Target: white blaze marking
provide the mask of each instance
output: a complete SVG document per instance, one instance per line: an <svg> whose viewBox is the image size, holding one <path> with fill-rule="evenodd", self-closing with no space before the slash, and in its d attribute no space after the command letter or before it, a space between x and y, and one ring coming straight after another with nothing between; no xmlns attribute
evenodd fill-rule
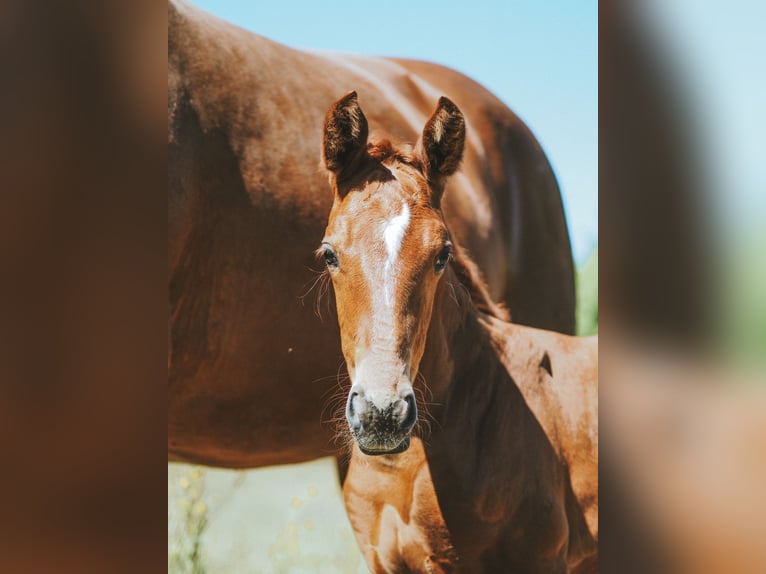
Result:
<svg viewBox="0 0 766 574"><path fill-rule="evenodd" d="M406 203L403 203L402 210L399 214L388 221L383 232L386 251L387 253L387 261L385 265L385 296L386 302L390 307L392 304L395 279L391 276L391 271L396 260L407 228L410 220L410 212Z"/></svg>

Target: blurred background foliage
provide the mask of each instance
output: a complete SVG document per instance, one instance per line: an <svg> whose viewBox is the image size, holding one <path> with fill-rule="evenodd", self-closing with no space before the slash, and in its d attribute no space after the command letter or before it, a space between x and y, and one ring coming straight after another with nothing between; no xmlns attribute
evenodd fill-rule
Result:
<svg viewBox="0 0 766 574"><path fill-rule="evenodd" d="M723 350L727 362L739 368L750 369L755 368L762 369L766 363L766 229L759 226L757 229L741 230L736 237L730 238L722 257L719 266L722 271L718 277L718 298L722 304L718 306L711 305L712 310L719 307L717 347Z"/></svg>
<svg viewBox="0 0 766 574"><path fill-rule="evenodd" d="M596 247L582 265L578 267L576 274L576 334L582 336L592 335L598 333L598 248Z"/></svg>
<svg viewBox="0 0 766 574"><path fill-rule="evenodd" d="M308 463L240 471L174 463L168 464L168 574L253 574L364 574L367 570L344 510L335 459L327 457Z"/></svg>

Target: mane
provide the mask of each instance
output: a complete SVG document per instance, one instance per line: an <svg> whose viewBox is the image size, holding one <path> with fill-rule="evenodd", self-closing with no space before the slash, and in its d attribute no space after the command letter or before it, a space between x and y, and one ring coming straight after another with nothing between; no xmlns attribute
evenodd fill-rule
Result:
<svg viewBox="0 0 766 574"><path fill-rule="evenodd" d="M471 304L481 312L501 320L510 321L510 314L507 308L503 305L494 301L490 295L488 287L479 268L467 252L459 246L453 236L453 244L452 267L456 277L467 294ZM414 147L408 144L404 144L397 146L387 139L383 139L373 143L369 143L367 149L368 156L380 162L398 162L415 168L422 171L423 165Z"/></svg>
<svg viewBox="0 0 766 574"><path fill-rule="evenodd" d="M467 252L456 244L453 237L453 252L451 266L456 277L461 285L466 291L472 306L481 312L508 323L511 319L508 309L503 304L495 302L490 295L488 287L477 265L470 257Z"/></svg>
<svg viewBox="0 0 766 574"><path fill-rule="evenodd" d="M413 146L409 144L404 144L397 146L387 139L383 139L373 143L368 143L367 152L370 157L381 162L390 161L398 162L418 169L422 171L423 165Z"/></svg>

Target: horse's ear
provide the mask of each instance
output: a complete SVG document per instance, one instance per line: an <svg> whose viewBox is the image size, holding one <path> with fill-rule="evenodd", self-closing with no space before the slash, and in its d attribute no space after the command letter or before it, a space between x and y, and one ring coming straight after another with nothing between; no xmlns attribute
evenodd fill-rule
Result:
<svg viewBox="0 0 766 574"><path fill-rule="evenodd" d="M334 103L326 114L324 126L322 156L326 168L337 176L340 176L362 158L367 147L368 131L368 125L367 120L358 102L357 92L353 91L344 96Z"/></svg>
<svg viewBox="0 0 766 574"><path fill-rule="evenodd" d="M419 152L424 165L424 171L429 180L438 187L442 187L446 178L451 175L458 169L464 152L465 136L465 121L462 113L452 101L445 97L441 97L433 114L426 123L418 144Z"/></svg>

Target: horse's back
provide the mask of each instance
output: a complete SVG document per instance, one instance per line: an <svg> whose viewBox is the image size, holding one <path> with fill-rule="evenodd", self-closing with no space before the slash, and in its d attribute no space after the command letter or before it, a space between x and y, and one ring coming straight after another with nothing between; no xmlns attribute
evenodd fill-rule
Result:
<svg viewBox="0 0 766 574"><path fill-rule="evenodd" d="M294 200L313 202L308 211L323 214L327 203L313 199L324 194L324 179L316 175L323 113L338 96L353 89L358 91L373 134L399 141L414 142L440 95L449 95L463 111L469 127L463 168L449 184L443 207L457 237L477 261L495 299L509 304L514 322L569 333L574 330L574 276L570 245L558 185L544 152L525 124L489 90L457 71L428 62L361 55L294 50L245 31L187 5L172 3L169 53L186 51L186 61L173 77L200 75L195 97L211 127L228 124L232 141L248 153L243 168L250 166L252 178L271 170L275 161L281 164L298 156L306 159L290 166L303 181L315 180L310 190L284 182L269 186L281 197L296 189ZM271 149L251 149L255 126L261 131L259 141L266 140ZM274 90L271 98L254 97L265 85ZM273 118L268 122L258 122L252 108ZM226 53L230 61L221 61L220 52ZM178 58L170 57L171 70Z"/></svg>
<svg viewBox="0 0 766 574"><path fill-rule="evenodd" d="M503 264L503 289L498 293L490 280L493 297L511 304L512 320L517 323L564 333L574 333L574 266L559 186L547 158L538 141L521 119L486 88L457 71L437 64L413 60L395 60L402 66L438 91L449 95L465 114L481 145L477 150L485 184L496 206L496 223L503 234L505 254ZM472 252L486 277L487 272L478 257L480 253Z"/></svg>

